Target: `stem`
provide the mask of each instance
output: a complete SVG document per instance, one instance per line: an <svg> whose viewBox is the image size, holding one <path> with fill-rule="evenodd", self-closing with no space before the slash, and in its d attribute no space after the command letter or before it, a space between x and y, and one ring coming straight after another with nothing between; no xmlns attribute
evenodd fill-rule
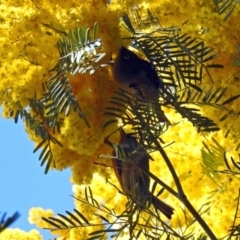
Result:
<svg viewBox="0 0 240 240"><path fill-rule="evenodd" d="M154 141L153 141L164 159L171 173L177 188L178 193L177 196L174 194L176 193L172 194L176 197L181 201L190 212L192 215L197 221L211 240L217 240L216 236L215 235L203 219L192 205L187 198L187 197L184 192L181 184L174 168L170 160L162 147L159 143L156 138L155 139L153 135L149 130L148 134L149 133ZM169 191L173 193L174 190Z"/></svg>
<svg viewBox="0 0 240 240"><path fill-rule="evenodd" d="M159 141L156 141L158 149L164 159L166 164L167 164L168 168L171 173L174 180L175 184L176 185L179 197L185 197L185 193L184 192L181 184L174 168L170 160L162 147L158 142Z"/></svg>
<svg viewBox="0 0 240 240"><path fill-rule="evenodd" d="M162 181L157 177L153 174L140 166L139 167L143 173L144 173L149 177L159 184L165 189L169 192L174 196L179 199L179 195L178 192L177 192L174 190L172 188Z"/></svg>
<svg viewBox="0 0 240 240"><path fill-rule="evenodd" d="M217 238L205 221L203 219L189 201L185 195L185 198L181 199L179 197L179 199L186 207L191 213L193 216L197 221L211 240L217 240Z"/></svg>

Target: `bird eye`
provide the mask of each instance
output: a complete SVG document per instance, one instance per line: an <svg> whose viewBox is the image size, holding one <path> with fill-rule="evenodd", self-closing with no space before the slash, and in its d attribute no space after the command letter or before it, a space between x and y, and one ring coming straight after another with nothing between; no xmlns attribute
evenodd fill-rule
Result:
<svg viewBox="0 0 240 240"><path fill-rule="evenodd" d="M128 134L128 136L127 136L130 141L136 141L136 140L132 135Z"/></svg>
<svg viewBox="0 0 240 240"><path fill-rule="evenodd" d="M125 53L124 52L123 57L124 59L128 60L130 58L129 54Z"/></svg>

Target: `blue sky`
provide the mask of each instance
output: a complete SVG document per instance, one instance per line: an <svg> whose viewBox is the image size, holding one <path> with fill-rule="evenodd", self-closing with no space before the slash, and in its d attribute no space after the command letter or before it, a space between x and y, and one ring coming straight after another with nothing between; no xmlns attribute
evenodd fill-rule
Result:
<svg viewBox="0 0 240 240"><path fill-rule="evenodd" d="M38 158L40 152L33 153L34 143L30 141L25 131L21 119L16 125L12 119L7 120L0 117L0 128L1 132L0 139L1 152L0 165L0 182L1 204L0 213L7 212L7 216L10 216L17 211L22 215L20 217L10 228L19 228L26 231L33 229L37 229L35 225L31 225L28 221L28 212L31 207L41 207L45 209L51 208L55 214L60 213L64 214L66 210L70 211L74 208L72 196L72 186L70 182L70 177L71 173L69 169L62 171L50 171L46 176L44 173L44 167L41 167ZM45 239L53 239L53 236L46 230L40 230L38 229L44 238Z"/></svg>

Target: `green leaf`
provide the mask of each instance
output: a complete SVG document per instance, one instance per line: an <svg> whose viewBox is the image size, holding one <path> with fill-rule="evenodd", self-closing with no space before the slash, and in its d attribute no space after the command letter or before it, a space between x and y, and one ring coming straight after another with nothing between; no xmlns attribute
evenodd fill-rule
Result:
<svg viewBox="0 0 240 240"><path fill-rule="evenodd" d="M57 229L61 229L61 226L60 226L53 221L44 217L42 217L43 220L53 226L57 228Z"/></svg>
<svg viewBox="0 0 240 240"><path fill-rule="evenodd" d="M65 116L68 116L70 112L71 108L71 104L68 104L65 111Z"/></svg>
<svg viewBox="0 0 240 240"><path fill-rule="evenodd" d="M144 229L140 229L137 233L136 235L136 239L138 239L140 236L143 230Z"/></svg>
<svg viewBox="0 0 240 240"><path fill-rule="evenodd" d="M196 90L196 91L201 92L202 92L202 89L196 85L191 83L187 83L187 85L188 85Z"/></svg>
<svg viewBox="0 0 240 240"><path fill-rule="evenodd" d="M240 94L237 95L232 97L222 103L222 105L224 105L229 103L235 100L240 97Z"/></svg>
<svg viewBox="0 0 240 240"><path fill-rule="evenodd" d="M51 154L49 159L45 168L44 174L47 174L51 166L53 158L52 159L52 154Z"/></svg>
<svg viewBox="0 0 240 240"><path fill-rule="evenodd" d="M235 151L238 151L240 147L240 142L235 149Z"/></svg>
<svg viewBox="0 0 240 240"><path fill-rule="evenodd" d="M78 31L79 40L80 40L82 45L84 45L85 41L85 36L84 32L86 32L84 30L86 29L82 27L82 29L81 27Z"/></svg>
<svg viewBox="0 0 240 240"><path fill-rule="evenodd" d="M93 40L97 39L98 32L99 30L99 26L98 22L95 22L93 29Z"/></svg>
<svg viewBox="0 0 240 240"><path fill-rule="evenodd" d="M212 86L205 95L202 101L204 102L208 102L208 100L210 96L212 91L211 92L212 88Z"/></svg>
<svg viewBox="0 0 240 240"><path fill-rule="evenodd" d="M86 196L89 197L87 198L91 200L92 204L93 205L97 207L98 209L100 207L97 201L94 199L91 188L89 187L88 186L88 191L90 195L90 197Z"/></svg>
<svg viewBox="0 0 240 240"><path fill-rule="evenodd" d="M208 132L213 132L218 131L221 129L217 127L212 127L214 128L207 128L201 129L201 131Z"/></svg>
<svg viewBox="0 0 240 240"><path fill-rule="evenodd" d="M59 110L60 113L62 113L65 107L69 104L71 104L70 100L71 101L69 98L69 95L68 95L63 102Z"/></svg>
<svg viewBox="0 0 240 240"><path fill-rule="evenodd" d="M239 162L235 162L233 158L231 156L231 161L234 166L239 170L240 170L240 167Z"/></svg>
<svg viewBox="0 0 240 240"><path fill-rule="evenodd" d="M79 225L83 226L83 225L79 219L73 214L68 211L65 212L72 217L78 224L79 222Z"/></svg>
<svg viewBox="0 0 240 240"><path fill-rule="evenodd" d="M99 217L104 221L110 224L109 220L103 216L99 214L95 213L93 214Z"/></svg>
<svg viewBox="0 0 240 240"><path fill-rule="evenodd" d="M59 145L59 146L63 147L63 145L55 138L51 135L49 135L49 139L54 143Z"/></svg>
<svg viewBox="0 0 240 240"><path fill-rule="evenodd" d="M88 224L86 225L90 225L90 224L86 218L76 209L73 210L79 215L77 216L80 216L82 220L86 223Z"/></svg>
<svg viewBox="0 0 240 240"><path fill-rule="evenodd" d="M18 119L20 112L18 109L15 114L14 121L16 124L18 121Z"/></svg>
<svg viewBox="0 0 240 240"><path fill-rule="evenodd" d="M42 167L47 160L48 160L49 156L51 156L51 150L49 149L46 153L42 159L41 164ZM48 146L48 145L47 144L47 146Z"/></svg>
<svg viewBox="0 0 240 240"><path fill-rule="evenodd" d="M210 64L205 67L212 68L219 68L223 69L225 67L221 64Z"/></svg>
<svg viewBox="0 0 240 240"><path fill-rule="evenodd" d="M222 87L219 87L211 96L209 99L209 102L211 102L217 95L222 89Z"/></svg>
<svg viewBox="0 0 240 240"><path fill-rule="evenodd" d="M70 219L65 216L61 214L56 214L61 217L72 225L72 226L76 227L75 223Z"/></svg>
<svg viewBox="0 0 240 240"><path fill-rule="evenodd" d="M52 21L54 22L52 22L49 24L41 23L42 25L53 30L57 33L61 34L65 36L67 36L67 35L66 31L65 31L63 26L59 23L61 22Z"/></svg>
<svg viewBox="0 0 240 240"><path fill-rule="evenodd" d="M3 214L0 220L0 233L14 223L20 216L19 212L15 212L11 217L7 217L7 218L5 221L6 213L3 213Z"/></svg>
<svg viewBox="0 0 240 240"><path fill-rule="evenodd" d="M84 43L85 45L91 41L90 36L90 30L91 29L87 28L85 34L85 42Z"/></svg>
<svg viewBox="0 0 240 240"><path fill-rule="evenodd" d="M224 17L224 21L226 21L233 11L235 7L235 5L233 5L228 12Z"/></svg>
<svg viewBox="0 0 240 240"><path fill-rule="evenodd" d="M202 63L209 61L217 57L218 55L219 54L214 54L210 56L209 57L202 60Z"/></svg>
<svg viewBox="0 0 240 240"><path fill-rule="evenodd" d="M228 163L227 159L226 152L224 152L224 160L225 164L230 171L231 171L230 165Z"/></svg>
<svg viewBox="0 0 240 240"><path fill-rule="evenodd" d="M223 89L221 93L217 98L215 101L216 104L221 98L223 96L227 89L227 87Z"/></svg>
<svg viewBox="0 0 240 240"><path fill-rule="evenodd" d="M66 223L63 221L59 219L53 217L49 217L48 219L61 224L62 225L66 227L68 227Z"/></svg>
<svg viewBox="0 0 240 240"><path fill-rule="evenodd" d="M46 141L46 139L43 139L37 146L33 151L34 154L39 148L41 148L41 147Z"/></svg>
<svg viewBox="0 0 240 240"><path fill-rule="evenodd" d="M49 146L48 143L43 149L39 157L39 160L41 160L46 151Z"/></svg>
<svg viewBox="0 0 240 240"><path fill-rule="evenodd" d="M124 22L124 27L129 31L134 34L135 34L135 30L128 15L126 14L125 13L122 17L122 21Z"/></svg>
<svg viewBox="0 0 240 240"><path fill-rule="evenodd" d="M94 199L92 193L91 188L89 187L87 188L90 195L90 197L87 197L91 199L93 205L93 202L94 204L93 199Z"/></svg>
<svg viewBox="0 0 240 240"><path fill-rule="evenodd" d="M104 122L103 129L112 124L114 124L118 123L117 119L113 119L115 120L110 120L105 123Z"/></svg>
<svg viewBox="0 0 240 240"><path fill-rule="evenodd" d="M112 211L104 205L101 206L106 209L110 214Z"/></svg>
<svg viewBox="0 0 240 240"><path fill-rule="evenodd" d="M120 230L118 229L104 229L102 230L97 230L93 232L92 232L88 235L93 235L101 233L108 233L117 232Z"/></svg>
<svg viewBox="0 0 240 240"><path fill-rule="evenodd" d="M65 97L67 97L67 95L65 91L63 94L62 92L62 96L58 96L61 98L55 99L54 100L56 103L58 108L60 105L61 105ZM57 112L58 112L58 111L57 110Z"/></svg>

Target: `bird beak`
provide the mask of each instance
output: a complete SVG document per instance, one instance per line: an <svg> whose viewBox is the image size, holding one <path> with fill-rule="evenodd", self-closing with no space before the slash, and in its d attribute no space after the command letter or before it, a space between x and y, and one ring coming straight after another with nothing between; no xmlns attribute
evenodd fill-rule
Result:
<svg viewBox="0 0 240 240"><path fill-rule="evenodd" d="M121 137L122 138L126 137L126 134L122 128L119 128L119 130Z"/></svg>
<svg viewBox="0 0 240 240"><path fill-rule="evenodd" d="M123 51L124 46L123 48L123 46L119 48L119 53L120 55Z"/></svg>

